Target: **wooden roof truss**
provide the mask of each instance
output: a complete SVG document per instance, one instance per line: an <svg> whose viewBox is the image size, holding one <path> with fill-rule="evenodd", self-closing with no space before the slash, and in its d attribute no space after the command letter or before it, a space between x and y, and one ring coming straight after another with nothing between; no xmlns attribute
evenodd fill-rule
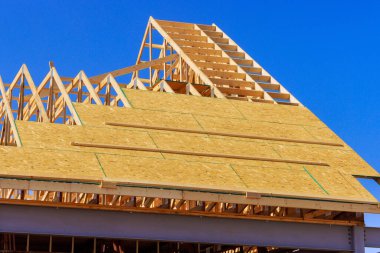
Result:
<svg viewBox="0 0 380 253"><path fill-rule="evenodd" d="M183 94L255 102L302 106L300 102L292 95L275 79L233 41L216 25L202 25L155 20L152 16L149 20L135 65L104 73L96 76L88 77L84 71L80 71L75 77L61 77L52 62L48 73L37 87L26 65L22 65L11 83L3 83L0 76L0 145L22 146L14 120L43 122L74 125L83 125L72 103L85 103L110 106L127 107L131 106L122 89L124 88ZM82 208L92 203L101 209L106 208L111 209L155 212L230 216L246 218L290 220L327 223L362 224L363 218L351 204L343 211L340 203L332 204L326 210L302 208L303 203L292 204L290 199L282 204L271 198L268 203L254 197L251 203L234 202L230 199L224 200L207 193L205 198L185 197L194 194L200 197L201 193L184 193L172 198L160 196L162 189L150 194L141 194L149 190L143 189L138 193L129 195L124 193L113 192L114 186L102 185L95 190L80 191L84 186L70 190L54 191L47 182L42 188L31 189L26 187L5 185L0 183L0 198L4 201L27 201L34 203ZM118 83L117 78L128 74L132 76L128 84ZM243 196L245 202L248 196Z"/></svg>
<svg viewBox="0 0 380 253"><path fill-rule="evenodd" d="M149 68L149 72L142 75L137 71L133 74L133 79L138 79L148 87L156 87L161 80L170 81L169 86L173 86L170 92L186 94L186 86L189 82L200 95L257 102L278 103L290 105L300 105L299 101L292 95L275 79L232 40L216 25L203 25L157 20L151 17L147 26L137 59L136 65L144 60L150 61L156 57L160 58L175 53L179 55L179 59L159 68ZM164 90L156 88L155 90Z"/></svg>

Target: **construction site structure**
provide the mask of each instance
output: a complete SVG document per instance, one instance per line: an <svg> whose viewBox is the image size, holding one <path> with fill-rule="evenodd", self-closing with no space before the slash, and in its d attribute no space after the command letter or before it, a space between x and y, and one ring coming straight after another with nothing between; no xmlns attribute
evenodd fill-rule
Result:
<svg viewBox="0 0 380 253"><path fill-rule="evenodd" d="M26 65L22 65L12 81L7 82L0 77L0 252L184 252L188 253L267 252L364 252L364 247L380 247L380 228L365 227L364 213L380 214L380 202L361 184L360 180L373 180L380 185L380 174L375 170L216 25L205 25L158 20L151 17L146 28L135 65L93 76L81 71L74 77L60 76L52 61L44 79L36 85Z"/></svg>

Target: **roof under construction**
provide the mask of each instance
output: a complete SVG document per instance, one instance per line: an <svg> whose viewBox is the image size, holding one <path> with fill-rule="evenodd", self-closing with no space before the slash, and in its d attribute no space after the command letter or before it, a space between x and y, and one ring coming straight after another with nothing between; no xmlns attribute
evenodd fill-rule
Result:
<svg viewBox="0 0 380 253"><path fill-rule="evenodd" d="M6 84L0 79L1 96L0 113L2 124L0 153L1 165L0 175L1 203L8 203L78 207L90 207L169 213L197 214L259 219L285 219L305 222L338 223L362 223L364 218L357 213L380 213L380 203L360 183L356 178L371 178L380 183L380 174L369 165L350 147L299 101L216 25L201 25L158 20L150 18L135 65L89 77L81 70L76 77L61 77L52 63L46 77L36 86L26 65L22 66L12 82ZM130 82L124 83L118 80L130 74Z"/></svg>

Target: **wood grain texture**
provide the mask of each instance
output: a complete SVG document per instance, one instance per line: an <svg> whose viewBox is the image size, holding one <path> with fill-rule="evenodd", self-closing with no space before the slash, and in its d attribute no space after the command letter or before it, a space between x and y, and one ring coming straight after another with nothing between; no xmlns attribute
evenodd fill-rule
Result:
<svg viewBox="0 0 380 253"><path fill-rule="evenodd" d="M12 167L8 165L2 174L6 175L48 178L53 176L59 179L65 178L87 180L116 180L121 183L137 182L155 185L170 185L177 187L191 187L198 189L238 190L307 197L326 199L336 199L376 201L352 175L379 176L372 168L309 111L303 107L294 107L272 104L259 104L192 96L175 95L158 92L126 90L126 95L133 108L119 108L107 106L83 104L74 105L84 126L73 126L15 121L25 149L44 151L44 155L34 161L41 168L33 170L23 170L20 163ZM156 125L164 127L263 135L277 137L335 141L344 144L344 147L290 142L247 139L235 137L128 127L109 126L104 124L109 121L151 126ZM122 146L133 146L151 149L162 149L201 153L231 154L240 156L264 157L281 160L307 160L329 164L330 166L292 164L287 162L252 161L230 158L150 152L102 148L72 146L71 142L98 143ZM18 150L26 163L32 158L31 151ZM9 160L9 152L0 152L0 157ZM49 159L49 163L43 164L45 159ZM75 164L74 168L68 165Z"/></svg>

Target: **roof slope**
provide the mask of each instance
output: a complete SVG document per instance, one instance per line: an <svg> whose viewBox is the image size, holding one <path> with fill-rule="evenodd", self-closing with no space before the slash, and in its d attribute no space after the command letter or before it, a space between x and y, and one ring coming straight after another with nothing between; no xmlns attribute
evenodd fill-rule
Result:
<svg viewBox="0 0 380 253"><path fill-rule="evenodd" d="M379 173L372 168L322 122L305 107L296 107L273 104L255 103L155 92L125 89L125 94L132 108L121 108L99 105L73 104L83 125L75 126L16 121L17 128L22 144L22 148L4 147L0 149L0 159L5 162L1 165L0 177L27 178L35 180L47 180L94 183L105 181L115 182L120 185L133 185L156 186L175 189L189 189L213 192L259 194L263 197L277 196L277 198L337 201L344 203L368 203L367 211L376 212L377 201L353 176L380 177Z"/></svg>
<svg viewBox="0 0 380 253"><path fill-rule="evenodd" d="M174 49L203 83L213 87L215 95L220 98L227 98L247 101L251 101L269 103L277 103L291 105L300 105L300 102L291 94L272 76L216 25L203 25L160 20L156 20L151 16L148 26L157 31L165 39L164 47ZM174 79L185 81L184 74L180 71ZM142 47L152 47L152 43L150 39L149 43L143 43ZM195 77L187 81L199 83ZM166 54L164 49L161 53ZM144 38L148 37L146 32ZM169 46L166 46L166 41Z"/></svg>
<svg viewBox="0 0 380 253"><path fill-rule="evenodd" d="M374 179L380 184L380 174L372 168L322 122L306 108L252 58L215 25L203 25L157 20L150 17L135 65L89 77L82 70L74 77L60 77L52 62L49 71L39 85L35 85L26 65L22 66L11 83L3 83L0 76L0 145L6 145L0 148L0 203L42 204L86 208L119 208L127 210L151 211L197 215L222 215L247 218L305 220L332 224L339 223L363 222L363 212L380 213L380 204L355 178L362 177ZM130 84L120 83L120 76L131 75ZM143 48L150 50L147 55Z"/></svg>

